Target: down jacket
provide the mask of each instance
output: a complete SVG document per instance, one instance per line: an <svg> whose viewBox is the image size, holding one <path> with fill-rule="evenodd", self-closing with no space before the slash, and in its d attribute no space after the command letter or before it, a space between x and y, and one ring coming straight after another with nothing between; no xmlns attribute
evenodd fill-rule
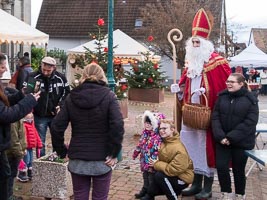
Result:
<svg viewBox="0 0 267 200"><path fill-rule="evenodd" d="M118 102L115 95L108 87L103 84L92 82L86 82L75 88L74 88L66 99L62 108L53 120L51 133L53 146L56 151L61 157L65 157L68 152L69 159L78 159L88 161L104 161L107 156L116 157L121 149L121 147L124 131L124 123ZM70 121L72 133L68 151L66 153L66 148L64 144L64 133Z"/></svg>
<svg viewBox="0 0 267 200"><path fill-rule="evenodd" d="M253 149L255 145L255 137L256 127L258 120L259 116L259 112L258 101L254 93L250 92L246 89L242 87L239 91L235 92L229 92L225 90L220 93L212 114L212 127L215 141L218 143L225 137L229 140L231 145L243 149Z"/></svg>
<svg viewBox="0 0 267 200"><path fill-rule="evenodd" d="M29 122L25 120L24 119L23 126L25 130L26 137L27 143L27 149L38 148L36 149L41 149L42 147L42 142L38 133L35 127L35 125L33 121L31 122Z"/></svg>
<svg viewBox="0 0 267 200"><path fill-rule="evenodd" d="M20 93L20 92L17 93L13 95L9 96L8 97L11 106L9 107L4 104L0 99L0 152L5 150L10 147L10 138L11 140L10 131L10 123L16 122L17 121L21 119L27 114L32 111L33 107L37 104L37 102L33 96L34 95L27 95L24 99L20 100L22 97ZM18 102L17 104L15 103Z"/></svg>
<svg viewBox="0 0 267 200"><path fill-rule="evenodd" d="M158 162L157 160L154 165L154 169L162 172L168 176L173 177L177 177L183 181L188 184L192 184L194 176L193 169L193 163L189 156L188 152L183 144L180 140L178 133L175 133L173 137L170 137L164 138L159 150L158 158Z"/></svg>

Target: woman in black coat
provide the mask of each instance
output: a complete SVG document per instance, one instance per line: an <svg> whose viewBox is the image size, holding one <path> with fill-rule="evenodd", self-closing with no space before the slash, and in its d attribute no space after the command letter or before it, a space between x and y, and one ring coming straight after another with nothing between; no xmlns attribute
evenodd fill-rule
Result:
<svg viewBox="0 0 267 200"><path fill-rule="evenodd" d="M94 63L86 66L83 71L81 83L78 87L74 88L66 99L62 108L53 120L52 125L52 141L53 147L61 157L65 157L67 152L69 159L69 163L68 168L71 173L72 177L74 196L75 200L82 200L89 199L90 186L92 180L92 199L99 199L103 200L107 199L108 195L112 171L112 167L117 163L116 157L120 151L124 132L124 123L118 102L116 96L107 86L107 80L103 70L100 66ZM64 133L70 121L71 127L71 138L68 151L64 144Z"/></svg>
<svg viewBox="0 0 267 200"><path fill-rule="evenodd" d="M226 81L227 89L221 92L215 105L212 117L212 126L215 142L216 140L216 166L223 199L228 199L232 197L231 181L229 171L229 164L232 160L232 165L234 177L236 199L245 199L245 184L246 186L245 168L248 158L245 154L245 150L253 149L255 145L255 135L259 114L258 101L255 95L249 91L248 86L243 75L239 73L232 73Z"/></svg>
<svg viewBox="0 0 267 200"><path fill-rule="evenodd" d="M10 135L10 124L19 120L32 111L33 107L37 104L37 101L39 97L39 93L32 95L30 94L24 97L24 96L20 91L14 95L7 97L4 93L3 88L0 82L0 200L8 200L8 179L10 175L10 168L5 151L8 147L9 149L11 136ZM6 64L7 65L6 57L0 52L0 79L7 70Z"/></svg>

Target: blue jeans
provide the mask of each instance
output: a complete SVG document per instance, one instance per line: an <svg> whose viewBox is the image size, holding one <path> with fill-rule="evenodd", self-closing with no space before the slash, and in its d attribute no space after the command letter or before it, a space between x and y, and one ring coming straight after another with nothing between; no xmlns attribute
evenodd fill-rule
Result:
<svg viewBox="0 0 267 200"><path fill-rule="evenodd" d="M27 153L24 157L23 159L25 163L27 168L30 169L28 168L32 168L33 156L33 149L27 149Z"/></svg>
<svg viewBox="0 0 267 200"><path fill-rule="evenodd" d="M38 132L42 142L43 147L42 148L40 154L41 157L45 155L45 146L47 145L45 145L47 129L49 126L50 132L51 130L51 123L53 119L53 117L41 117L34 115L35 126Z"/></svg>
<svg viewBox="0 0 267 200"><path fill-rule="evenodd" d="M76 200L82 200L89 199L89 195L91 184L91 180L92 182L92 200L107 200L109 191L111 178L112 173L111 169L109 172L103 175L95 176L78 175L73 173L71 173L73 186L74 198Z"/></svg>

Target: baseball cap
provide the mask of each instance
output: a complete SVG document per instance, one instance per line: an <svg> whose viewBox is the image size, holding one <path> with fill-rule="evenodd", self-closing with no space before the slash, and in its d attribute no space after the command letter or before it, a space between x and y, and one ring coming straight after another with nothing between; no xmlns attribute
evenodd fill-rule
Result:
<svg viewBox="0 0 267 200"><path fill-rule="evenodd" d="M56 60L54 58L50 57L44 57L42 60L42 62L53 66L56 66Z"/></svg>

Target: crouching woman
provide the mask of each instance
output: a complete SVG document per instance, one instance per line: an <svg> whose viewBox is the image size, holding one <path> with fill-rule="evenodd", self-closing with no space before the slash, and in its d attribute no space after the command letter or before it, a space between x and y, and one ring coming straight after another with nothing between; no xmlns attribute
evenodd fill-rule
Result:
<svg viewBox="0 0 267 200"><path fill-rule="evenodd" d="M155 195L160 195L164 194L170 200L177 200L177 196L181 194L181 191L187 187L193 182L194 175L193 170L193 164L184 145L180 140L179 135L175 130L173 122L169 120L163 119L160 123L159 133L163 140L160 147L158 156L158 160L154 160L150 159L150 163L156 171L153 184L149 186L147 195L140 199L145 200L154 200Z"/></svg>

